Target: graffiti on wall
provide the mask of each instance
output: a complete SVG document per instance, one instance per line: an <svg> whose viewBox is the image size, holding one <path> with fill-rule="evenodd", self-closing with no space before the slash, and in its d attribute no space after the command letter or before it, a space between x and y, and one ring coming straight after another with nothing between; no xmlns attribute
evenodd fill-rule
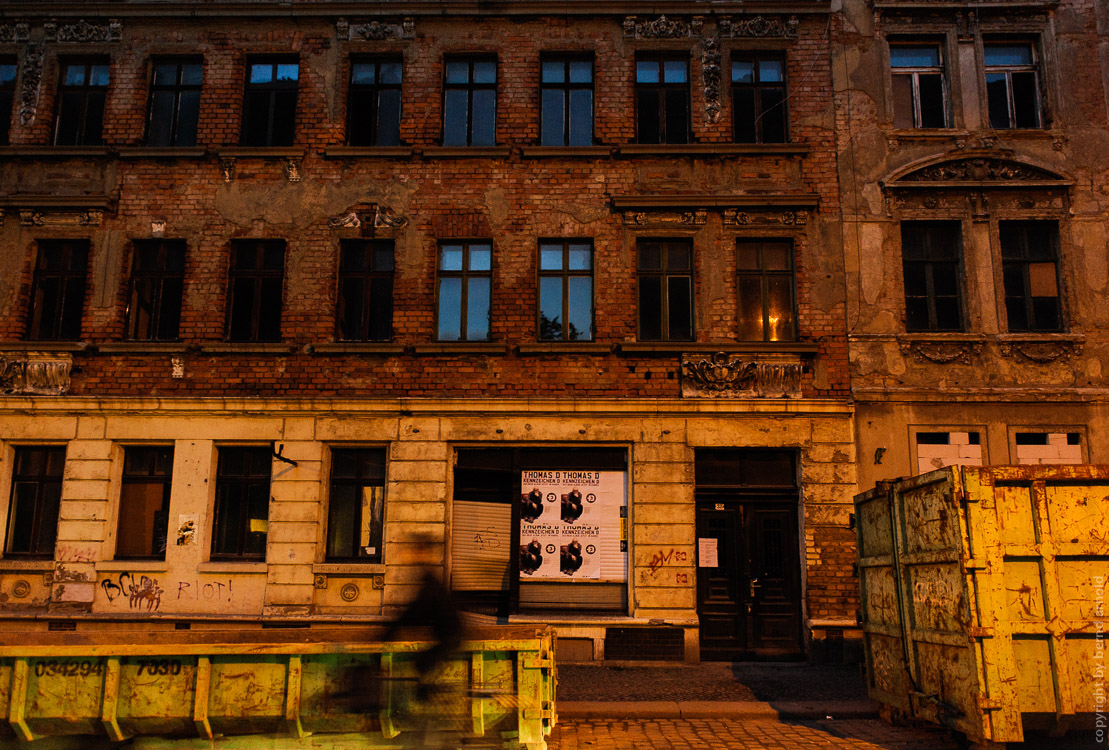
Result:
<svg viewBox="0 0 1109 750"><path fill-rule="evenodd" d="M136 576L130 572L120 572L115 581L110 577L101 580L100 585L110 603L126 598L130 609L137 609L142 610L145 606L145 611L156 611L160 608L162 595L165 591L159 584L157 579L144 575Z"/></svg>

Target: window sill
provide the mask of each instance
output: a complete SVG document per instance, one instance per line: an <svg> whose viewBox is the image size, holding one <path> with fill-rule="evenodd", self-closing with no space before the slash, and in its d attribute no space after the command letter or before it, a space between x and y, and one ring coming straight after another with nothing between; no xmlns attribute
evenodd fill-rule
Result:
<svg viewBox="0 0 1109 750"><path fill-rule="evenodd" d="M689 342L684 344L680 342L627 342L616 345L616 352L623 354L666 355L695 354L699 353L710 354L719 352L740 354L751 353L814 355L820 349L818 344L806 342L760 343L703 343Z"/></svg>
<svg viewBox="0 0 1109 750"><path fill-rule="evenodd" d="M206 155L207 151L204 147L160 147L147 146L143 147L125 147L117 149L118 156L122 159L167 158L197 159L202 158Z"/></svg>
<svg viewBox="0 0 1109 750"><path fill-rule="evenodd" d="M612 156L617 148L613 146L599 145L597 146L526 146L521 148L521 155L526 158L604 158Z"/></svg>
<svg viewBox="0 0 1109 750"><path fill-rule="evenodd" d="M386 566L381 563L317 563L312 566L313 573L327 575L380 575L386 573Z"/></svg>
<svg viewBox="0 0 1109 750"><path fill-rule="evenodd" d="M612 206L618 210L632 209L725 208L760 207L771 206L801 208L815 208L818 204L818 196L813 193L772 193L760 194L750 193L742 195L728 196L716 194L659 194L655 195L639 194L616 195L612 197Z"/></svg>
<svg viewBox="0 0 1109 750"><path fill-rule="evenodd" d="M966 139L971 135L964 129L946 128L921 128L919 129L892 129L886 132L887 140L900 141L911 141L915 140L926 141Z"/></svg>
<svg viewBox="0 0 1109 750"><path fill-rule="evenodd" d="M413 148L408 146L386 147L366 147L345 146L328 148L323 151L324 157L329 159L340 158L407 158L413 156L414 152Z"/></svg>
<svg viewBox="0 0 1109 750"><path fill-rule="evenodd" d="M200 573L230 573L253 574L265 574L268 569L267 563L254 561L244 562L218 561L210 561L198 564L196 570Z"/></svg>
<svg viewBox="0 0 1109 750"><path fill-rule="evenodd" d="M151 342L135 341L133 342L106 342L96 344L96 349L100 352L106 354L129 354L133 353L152 354L172 354L185 353L189 346L181 342Z"/></svg>
<svg viewBox="0 0 1109 750"><path fill-rule="evenodd" d="M406 349L405 345L393 343L374 343L338 342L336 343L328 343L316 344L305 347L305 352L326 355L344 355L348 354L365 355L399 355L405 353Z"/></svg>
<svg viewBox="0 0 1109 750"><path fill-rule="evenodd" d="M95 570L110 572L116 571L125 572L137 571L141 573L165 573L170 568L165 560L151 559L134 559L130 560L118 559L107 561L100 561L95 564Z"/></svg>
<svg viewBox="0 0 1109 750"><path fill-rule="evenodd" d="M50 146L16 145L14 146L0 147L0 157L17 158L21 157L32 158L79 158L108 157L112 155L109 146Z"/></svg>
<svg viewBox="0 0 1109 750"><path fill-rule="evenodd" d="M219 157L254 158L280 158L301 157L305 156L305 149L301 147L249 147L244 146L224 148L219 151Z"/></svg>
<svg viewBox="0 0 1109 750"><path fill-rule="evenodd" d="M292 354L295 348L292 344L270 343L219 343L217 344L204 344L199 346L199 352L207 354L266 354L279 355Z"/></svg>
<svg viewBox="0 0 1109 750"><path fill-rule="evenodd" d="M55 567L54 559L0 559L0 572L35 571L53 571Z"/></svg>
<svg viewBox="0 0 1109 750"><path fill-rule="evenodd" d="M691 144L623 144L618 147L619 156L643 156L647 155L670 156L722 156L751 154L752 155L806 155L810 150L808 145L795 143L746 144L724 143L695 143Z"/></svg>
<svg viewBox="0 0 1109 750"><path fill-rule="evenodd" d="M539 355L550 354L554 355L569 354L608 354L612 352L614 346L606 343L588 342L552 342L546 343L519 344L516 349L520 355Z"/></svg>
<svg viewBox="0 0 1109 750"><path fill-rule="evenodd" d="M417 354L481 354L492 355L508 353L508 346L502 343L482 342L464 343L440 343L418 344L413 347L413 352Z"/></svg>
<svg viewBox="0 0 1109 750"><path fill-rule="evenodd" d="M998 334L997 339L999 343L1079 343L1084 342L1086 338L1084 335L1066 332L1032 332L1015 332Z"/></svg>
<svg viewBox="0 0 1109 750"><path fill-rule="evenodd" d="M423 156L434 159L439 158L509 158L512 150L510 146L479 147L459 146L428 146L421 149Z"/></svg>
<svg viewBox="0 0 1109 750"><path fill-rule="evenodd" d="M0 350L4 351L33 352L44 352L77 353L94 351L95 347L87 341L16 341L14 342L0 342Z"/></svg>
<svg viewBox="0 0 1109 750"><path fill-rule="evenodd" d="M984 342L988 339L984 334L953 331L915 331L898 334L896 339L906 341L939 341L968 342Z"/></svg>

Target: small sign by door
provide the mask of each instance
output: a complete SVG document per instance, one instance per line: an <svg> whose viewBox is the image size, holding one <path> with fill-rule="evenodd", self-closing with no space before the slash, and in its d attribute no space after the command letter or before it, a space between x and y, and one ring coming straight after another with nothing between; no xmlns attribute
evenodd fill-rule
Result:
<svg viewBox="0 0 1109 750"><path fill-rule="evenodd" d="M725 504L723 503L715 503L715 510L720 511L726 510L725 509Z"/></svg>
<svg viewBox="0 0 1109 750"><path fill-rule="evenodd" d="M698 538L698 566L704 568L715 568L719 567L718 552L718 539L714 537L710 538L703 538Z"/></svg>

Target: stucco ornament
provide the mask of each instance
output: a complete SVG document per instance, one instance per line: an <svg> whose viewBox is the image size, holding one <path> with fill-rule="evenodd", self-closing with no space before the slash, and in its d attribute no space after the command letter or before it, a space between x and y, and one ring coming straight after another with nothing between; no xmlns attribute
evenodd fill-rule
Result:
<svg viewBox="0 0 1109 750"><path fill-rule="evenodd" d="M80 211L61 211L30 209L20 209L20 219L23 226L41 227L46 226L99 226L103 218L103 211L96 209L92 209Z"/></svg>
<svg viewBox="0 0 1109 750"><path fill-rule="evenodd" d="M1055 180L1056 176L1026 164L999 159L983 158L969 158L950 161L921 168L904 177L903 181L985 181L989 180L1006 181Z"/></svg>
<svg viewBox="0 0 1109 750"><path fill-rule="evenodd" d="M328 219L328 227L333 230L338 229L357 228L361 226L361 221L356 211L350 211L341 215Z"/></svg>
<svg viewBox="0 0 1109 750"><path fill-rule="evenodd" d="M383 227L400 228L407 226L408 222L408 218L397 214L389 207L380 205L375 205L374 226L379 228Z"/></svg>
<svg viewBox="0 0 1109 750"><path fill-rule="evenodd" d="M723 214L724 223L742 226L802 226L808 223L808 213L804 211L787 210L781 211L769 211L726 209Z"/></svg>
<svg viewBox="0 0 1109 750"><path fill-rule="evenodd" d="M25 127L33 124L36 117L43 63L43 44L28 44L25 49L21 74L20 99L20 123Z"/></svg>
<svg viewBox="0 0 1109 750"><path fill-rule="evenodd" d="M717 39L713 37L706 37L702 42L702 74L704 89L706 119L713 124L718 121L720 112L720 100L721 56Z"/></svg>
<svg viewBox="0 0 1109 750"><path fill-rule="evenodd" d="M626 225L642 226L647 225L702 226L706 224L708 211L704 209L696 209L689 211L672 212L660 211L623 211L623 220Z"/></svg>
<svg viewBox="0 0 1109 750"><path fill-rule="evenodd" d="M674 19L662 15L655 20L641 20L635 16L629 16L624 19L623 28L626 36L637 38L652 39L677 39L699 34L703 27L703 19L697 16L690 23L680 19Z"/></svg>
<svg viewBox="0 0 1109 750"><path fill-rule="evenodd" d="M62 43L113 42L120 40L122 27L120 22L116 20L111 20L106 24L94 24L82 19L73 23L61 24L50 22L44 24L44 37L46 41L55 41Z"/></svg>
<svg viewBox="0 0 1109 750"><path fill-rule="evenodd" d="M414 34L414 19L406 18L399 22L383 22L375 20L364 23L351 23L345 19L339 19L336 23L336 30L340 39L355 41L359 40L376 41L391 39L411 39Z"/></svg>
<svg viewBox="0 0 1109 750"><path fill-rule="evenodd" d="M1038 364L1048 364L1060 361L1066 361L1082 352L1082 343L1074 340L1044 341L1028 340L1024 341L1010 341L1001 343L1000 348L1002 356L1021 359Z"/></svg>
<svg viewBox="0 0 1109 750"><path fill-rule="evenodd" d="M972 359L981 354L982 348L982 342L943 341L918 340L900 342L899 347L902 354L919 362L929 362L939 364L959 363L964 364L970 364Z"/></svg>
<svg viewBox="0 0 1109 750"><path fill-rule="evenodd" d="M13 24L4 24L0 25L0 43L24 43L29 41L30 29L30 25L25 22L18 22Z"/></svg>
<svg viewBox="0 0 1109 750"><path fill-rule="evenodd" d="M0 393L7 395L61 395L67 392L70 386L71 360L52 355L42 355L28 354L22 357L12 357L0 354Z"/></svg>
<svg viewBox="0 0 1109 750"><path fill-rule="evenodd" d="M721 18L718 22L718 27L721 35L728 37L775 38L797 38L799 22L795 15L787 19L761 16L746 17L737 19L730 17Z"/></svg>
<svg viewBox="0 0 1109 750"><path fill-rule="evenodd" d="M800 397L801 363L796 357L750 358L733 357L725 352L718 352L710 356L696 355L683 355L681 366L683 397Z"/></svg>

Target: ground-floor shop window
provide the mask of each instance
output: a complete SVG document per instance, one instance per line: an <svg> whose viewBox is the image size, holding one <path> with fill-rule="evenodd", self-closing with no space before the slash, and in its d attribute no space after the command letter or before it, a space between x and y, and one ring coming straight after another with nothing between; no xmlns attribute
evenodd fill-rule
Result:
<svg viewBox="0 0 1109 750"><path fill-rule="evenodd" d="M520 449L459 449L456 460L451 525L451 584L463 607L502 615L530 611L625 611L627 606L627 452L623 449L606 448Z"/></svg>

